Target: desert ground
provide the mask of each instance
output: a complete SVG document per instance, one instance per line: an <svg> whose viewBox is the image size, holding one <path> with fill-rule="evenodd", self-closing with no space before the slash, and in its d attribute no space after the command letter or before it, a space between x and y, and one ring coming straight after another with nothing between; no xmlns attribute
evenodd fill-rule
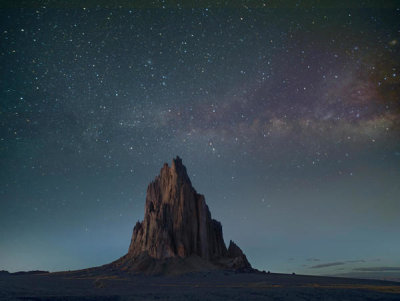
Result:
<svg viewBox="0 0 400 301"><path fill-rule="evenodd" d="M133 275L118 273L103 275L93 272L89 269L81 271L40 274L6 274L0 275L0 300L7 300L122 300L282 300L400 300L400 283L396 282L327 277L269 273L237 273L230 271L201 272L176 276L155 276Z"/></svg>

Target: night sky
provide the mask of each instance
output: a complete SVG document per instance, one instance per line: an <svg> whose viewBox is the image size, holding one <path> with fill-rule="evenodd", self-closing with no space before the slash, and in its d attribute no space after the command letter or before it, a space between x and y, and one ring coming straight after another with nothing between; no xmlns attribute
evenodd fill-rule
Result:
<svg viewBox="0 0 400 301"><path fill-rule="evenodd" d="M159 173L163 163L178 155L182 158L196 191L204 195L214 218L222 222L225 241L232 239L241 247L254 267L283 273L336 274L363 271L400 271L400 2L393 1L346 1L348 6L332 3L315 7L307 1L283 5L247 1L233 7L217 4L190 6L159 2L143 7L83 7L61 8L44 1L47 5L21 8L3 6L0 12L0 268L11 271L40 269L54 271L84 268L108 263L127 253L134 224L143 218L147 184Z"/></svg>

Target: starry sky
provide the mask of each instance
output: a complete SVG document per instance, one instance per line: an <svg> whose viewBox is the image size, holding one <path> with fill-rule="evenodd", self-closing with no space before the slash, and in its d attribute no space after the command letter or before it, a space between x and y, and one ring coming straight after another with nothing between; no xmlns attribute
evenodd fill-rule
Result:
<svg viewBox="0 0 400 301"><path fill-rule="evenodd" d="M346 1L346 5L321 0L316 7L312 1L246 1L232 6L213 1L204 5L162 1L133 6L57 5L42 0L43 5L0 5L0 268L11 271L40 269L53 271L79 269L108 263L126 253L135 221L143 219L146 186L159 172L163 164L180 155L196 190L204 195L214 218L222 222L226 243L232 238L243 249L253 266L262 270L324 275L358 272L400 272L400 139L400 2L390 1Z"/></svg>

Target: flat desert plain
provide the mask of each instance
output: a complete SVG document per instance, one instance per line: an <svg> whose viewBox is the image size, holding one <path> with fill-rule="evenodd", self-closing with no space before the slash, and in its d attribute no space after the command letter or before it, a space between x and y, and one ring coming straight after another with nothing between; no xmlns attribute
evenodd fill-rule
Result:
<svg viewBox="0 0 400 301"><path fill-rule="evenodd" d="M385 281L299 275L268 273L237 273L230 271L218 271L197 273L174 276L156 276L132 275L119 273L99 274L89 270L29 275L31 274L19 275L8 274L0 276L0 300L139 300L361 300L400 300L400 283Z"/></svg>

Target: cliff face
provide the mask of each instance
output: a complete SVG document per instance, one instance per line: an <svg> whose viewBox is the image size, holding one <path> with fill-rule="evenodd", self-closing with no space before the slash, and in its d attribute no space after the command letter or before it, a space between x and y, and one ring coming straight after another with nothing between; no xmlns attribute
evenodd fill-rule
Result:
<svg viewBox="0 0 400 301"><path fill-rule="evenodd" d="M149 256L157 259L161 259L178 256L183 258L192 255L197 255L202 258L208 260L226 256L227 250L224 243L221 224L212 218L203 195L198 194L193 187L181 159L177 157L172 163L171 168L165 163L158 177L148 186L146 198L145 214L143 222L137 223L134 229L128 255L137 256L143 252L147 251Z"/></svg>
<svg viewBox="0 0 400 301"><path fill-rule="evenodd" d="M144 219L142 222L137 222L134 228L128 252L125 256L113 263L116 267L126 270L141 271L147 273L164 273L166 269L175 271L177 266L186 272L206 268L251 269L246 257L237 245L231 242L228 251L224 243L221 223L211 218L210 212L203 195L197 193L193 187L181 159L178 157L172 161L171 167L165 164L154 181L149 184L147 190Z"/></svg>

